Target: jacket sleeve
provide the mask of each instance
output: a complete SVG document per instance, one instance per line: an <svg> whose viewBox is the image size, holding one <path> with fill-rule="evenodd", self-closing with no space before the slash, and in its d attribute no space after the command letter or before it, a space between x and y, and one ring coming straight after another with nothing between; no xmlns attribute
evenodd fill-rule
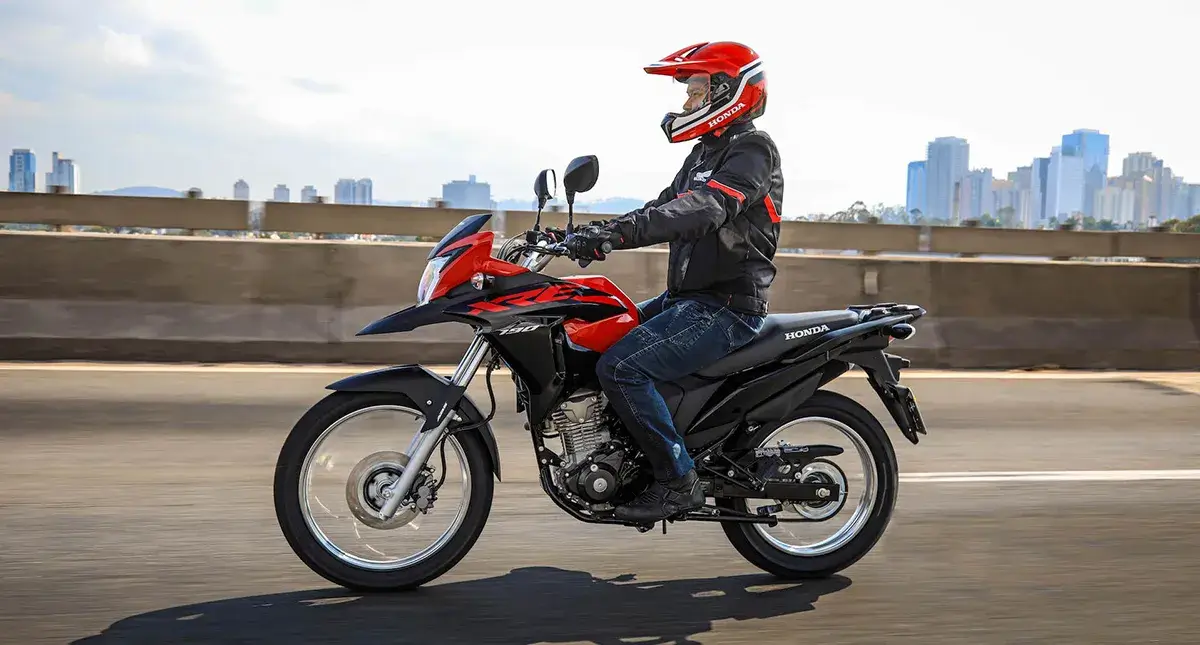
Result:
<svg viewBox="0 0 1200 645"><path fill-rule="evenodd" d="M629 249L678 240L696 239L716 229L738 213L748 204L762 198L769 191L773 162L773 152L766 142L754 135L735 143L721 167L714 172L703 186L660 204L652 202L642 208L612 220L608 227L619 235L619 239L614 241L614 248Z"/></svg>

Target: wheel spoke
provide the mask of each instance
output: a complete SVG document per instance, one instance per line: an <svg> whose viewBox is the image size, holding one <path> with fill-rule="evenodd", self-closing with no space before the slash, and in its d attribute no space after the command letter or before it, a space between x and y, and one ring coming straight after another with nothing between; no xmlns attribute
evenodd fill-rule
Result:
<svg viewBox="0 0 1200 645"><path fill-rule="evenodd" d="M842 422L825 416L814 416L797 418L782 425L759 443L760 448L773 445L781 434L802 424L820 424L836 431L850 442L858 454L862 470L862 482L853 482L833 460L824 457L814 460L801 471L799 482L835 484L839 487L841 498L818 503L791 503L783 500L745 501L747 508L769 504L783 504L783 511L777 514L781 519L804 518L817 521L801 523L785 522L773 527L755 523L753 528L771 547L789 555L809 557L825 555L839 549L859 534L867 522L877 499L879 487L875 467L875 456L861 435ZM826 538L811 542L796 534L810 527L825 527L838 523L834 518L848 507L852 509L850 518ZM823 441L810 440L806 432L805 441L787 441L794 446L803 443L827 443ZM773 530L785 535L772 535Z"/></svg>
<svg viewBox="0 0 1200 645"><path fill-rule="evenodd" d="M301 509L306 525L321 548L342 562L358 568L379 571L402 569L422 562L440 550L456 533L465 517L471 492L469 466L460 442L452 435L444 439L458 463L457 470L449 462L443 469L436 454L415 481L413 501L406 501L392 518L384 520L379 512L390 495L389 488L409 466L409 455L391 450L370 450L374 446L399 443L403 430L396 421L384 421L381 433L369 439L350 429L350 423L381 412L404 416L415 431L423 417L413 408L394 405L375 405L352 411L331 424L313 441L302 466L298 484ZM433 533L421 529L429 520L450 520L444 529L435 527L444 522L434 521ZM450 493L452 482L461 488L461 504ZM431 537L429 544L408 544L415 538ZM435 492L434 488L439 479L445 479L444 485ZM448 477L453 468L460 477Z"/></svg>

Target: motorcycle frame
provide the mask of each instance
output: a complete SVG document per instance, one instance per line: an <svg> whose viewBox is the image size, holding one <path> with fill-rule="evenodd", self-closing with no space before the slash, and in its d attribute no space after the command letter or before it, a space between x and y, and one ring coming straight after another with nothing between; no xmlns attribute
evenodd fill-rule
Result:
<svg viewBox="0 0 1200 645"><path fill-rule="evenodd" d="M907 439L915 444L925 429L909 389L899 384L900 370L910 365L908 360L885 352L892 338L908 338L912 333L911 323L926 313L914 305L882 304L847 307L859 313L858 322L830 331L769 361L735 373L712 378L695 375L658 386L710 493L722 478L734 484L732 496L750 496L753 490L723 474L733 462L722 450L740 427L752 432L798 408L821 387L857 365L866 372L872 386ZM594 386L594 370L579 372L583 382L569 383L564 377L573 373L564 363L563 337L551 337L551 329L562 329L562 315L555 312L553 303L532 312L514 314L510 320L530 322L529 332L540 336L533 343L550 343L551 356L540 359L554 361L553 386L535 394L519 375L521 364L512 362L513 352L487 338L506 329L476 324L467 313L469 304L486 296L468 284L448 289L449 302L430 311L426 304L404 310L369 324L359 335L401 332L437 322L467 322L478 326L474 337L448 380L418 365L403 365L355 375L326 386L330 390L403 392L411 396L426 420L408 447L409 462L380 512L384 519L396 514L432 453L457 421L465 421L468 429L480 433L490 453L494 475L500 480L499 450L490 424L465 391L486 359L497 353L513 370L520 406L522 395L542 488L557 506L576 519L590 523L629 524L620 520L590 515L576 507L553 485L551 468L562 465L558 455L547 447L539 428L550 411L579 387ZM557 255L530 250L518 265L527 271L499 278L509 290L533 284L578 284L539 273ZM627 310L617 297L581 286L587 304L569 303L572 317L584 315L599 321ZM769 518L731 515L727 510L724 515L688 519L772 522ZM430 258L457 245L450 235L430 253ZM712 466L712 459L725 459L719 469Z"/></svg>

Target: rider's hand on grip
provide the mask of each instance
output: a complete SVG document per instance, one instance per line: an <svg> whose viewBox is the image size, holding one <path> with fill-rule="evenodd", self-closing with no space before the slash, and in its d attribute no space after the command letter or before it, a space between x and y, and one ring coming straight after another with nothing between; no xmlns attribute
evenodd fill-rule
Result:
<svg viewBox="0 0 1200 645"><path fill-rule="evenodd" d="M581 227L566 240L566 246L573 258L582 261L604 260L612 249L612 245L606 232L592 227Z"/></svg>

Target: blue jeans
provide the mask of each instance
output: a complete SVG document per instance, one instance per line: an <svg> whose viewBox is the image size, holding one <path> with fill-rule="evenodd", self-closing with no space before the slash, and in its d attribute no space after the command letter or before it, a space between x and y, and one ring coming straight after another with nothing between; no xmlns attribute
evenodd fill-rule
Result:
<svg viewBox="0 0 1200 645"><path fill-rule="evenodd" d="M647 455L657 480L664 482L684 475L695 466L672 422L671 415L662 397L655 388L655 383L673 381L704 368L754 339L764 323L764 317L745 314L694 299L669 299L666 293L637 305L642 314L642 322L603 354L597 363L597 376L616 413Z"/></svg>

